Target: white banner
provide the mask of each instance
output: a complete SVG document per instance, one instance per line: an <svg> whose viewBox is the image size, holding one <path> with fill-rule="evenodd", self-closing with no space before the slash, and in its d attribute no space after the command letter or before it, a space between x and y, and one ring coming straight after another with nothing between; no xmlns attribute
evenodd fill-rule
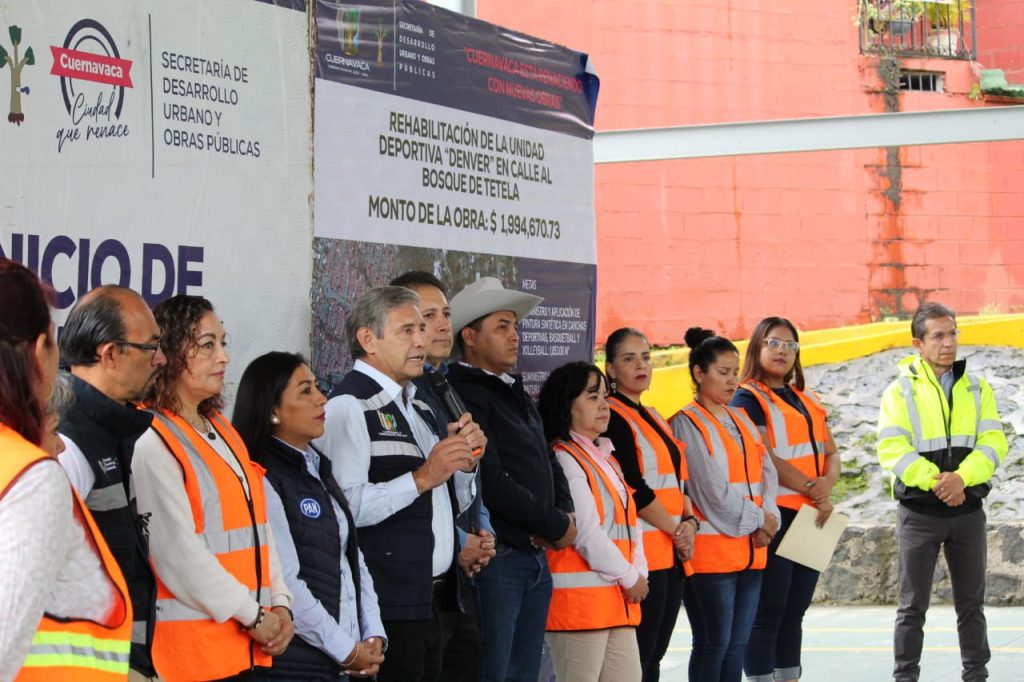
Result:
<svg viewBox="0 0 1024 682"><path fill-rule="evenodd" d="M252 0L175 0L110 0L88 3L65 0L0 0L0 45L9 58L0 73L0 84L11 86L11 113L0 121L0 146L4 159L0 177L0 252L37 270L59 292L60 321L75 299L98 284L123 283L154 302L179 293L200 294L212 300L234 341L231 375L237 378L248 359L271 349L307 350L309 341L308 285L311 279L311 161L310 72L306 14Z"/></svg>
<svg viewBox="0 0 1024 682"><path fill-rule="evenodd" d="M592 144L591 140L340 83L318 79L315 106L317 126L315 133L316 167L315 236L321 237L595 264Z"/></svg>

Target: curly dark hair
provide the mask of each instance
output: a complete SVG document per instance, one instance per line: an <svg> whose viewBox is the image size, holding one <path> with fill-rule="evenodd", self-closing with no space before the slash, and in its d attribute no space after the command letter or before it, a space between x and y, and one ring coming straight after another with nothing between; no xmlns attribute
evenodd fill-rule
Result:
<svg viewBox="0 0 1024 682"><path fill-rule="evenodd" d="M561 439L570 440L572 403L586 390L592 376L596 375L607 391L608 387L607 380L604 375L595 365L580 361L565 364L552 371L539 392L538 409L543 422L545 435L549 442Z"/></svg>
<svg viewBox="0 0 1024 682"><path fill-rule="evenodd" d="M198 348L195 339L201 319L208 313L215 312L212 303L201 296L177 295L162 302L153 310L156 321L161 330L160 346L166 358L166 364L157 369L153 380L146 391L143 402L149 407L167 410L176 414L180 412L181 404L176 391L177 382L187 367L188 358ZM225 401L220 393L202 401L198 407L199 414L208 418L223 407Z"/></svg>

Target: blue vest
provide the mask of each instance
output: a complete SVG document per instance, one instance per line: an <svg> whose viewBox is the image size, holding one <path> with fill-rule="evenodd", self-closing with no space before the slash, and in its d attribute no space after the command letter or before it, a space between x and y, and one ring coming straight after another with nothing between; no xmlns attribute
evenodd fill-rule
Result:
<svg viewBox="0 0 1024 682"><path fill-rule="evenodd" d="M340 584L339 562L347 560L354 581L357 613L361 608L357 543L359 538L346 499L334 480L329 459L321 454L319 462L319 481L307 472L305 460L301 453L275 439L271 439L267 451L260 454L260 462L266 469L266 477L281 499L299 562L298 576L309 588L312 594L335 620L339 620ZM284 653L274 658L273 667L268 671L261 671L264 677L271 678L335 681L341 672L340 666L329 656L296 636ZM344 551L340 545L339 522L348 523L348 541ZM337 502L346 518L338 520L331 502L332 498Z"/></svg>
<svg viewBox="0 0 1024 682"><path fill-rule="evenodd" d="M432 496L428 490L409 505L377 524L360 528L359 545L374 582L382 620L420 620L432 617L432 559L434 542L432 528ZM332 393L332 397L349 394L358 400L363 412L371 449L368 479L369 483L384 483L416 470L423 465L427 453L421 452L409 424L399 408L375 380L358 371L350 371ZM413 400L414 409L428 425L434 424L435 417L425 403ZM454 491L449 482L449 496L453 505L453 519L458 513ZM453 553L452 567L458 566Z"/></svg>

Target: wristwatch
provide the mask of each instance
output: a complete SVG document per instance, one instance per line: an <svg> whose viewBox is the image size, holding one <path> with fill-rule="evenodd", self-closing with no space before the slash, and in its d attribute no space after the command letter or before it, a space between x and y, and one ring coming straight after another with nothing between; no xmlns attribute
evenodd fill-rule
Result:
<svg viewBox="0 0 1024 682"><path fill-rule="evenodd" d="M700 521L695 515L689 514L691 515L684 516L681 520L681 522L692 522L695 528L695 532L699 532L701 525Z"/></svg>

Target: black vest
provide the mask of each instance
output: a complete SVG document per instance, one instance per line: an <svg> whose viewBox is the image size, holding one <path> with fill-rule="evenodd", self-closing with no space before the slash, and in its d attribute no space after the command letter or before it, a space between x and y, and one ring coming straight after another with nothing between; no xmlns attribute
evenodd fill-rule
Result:
<svg viewBox="0 0 1024 682"><path fill-rule="evenodd" d="M431 618L433 537L432 526L432 494L428 490L409 505L377 524L360 528L359 545L373 580L382 620L418 620ZM332 393L332 397L349 394L358 400L362 409L371 447L371 455L368 476L369 483L384 483L416 470L422 465L427 454L421 452L409 424L399 408L373 379L358 371L350 371ZM432 425L435 418L426 403L414 400L414 409L428 425ZM449 483L449 496L453 504L453 519L458 513L454 492ZM452 566L456 568L457 564L453 553Z"/></svg>
<svg viewBox="0 0 1024 682"><path fill-rule="evenodd" d="M281 499L299 562L298 576L309 588L312 594L335 620L339 620L340 581L339 562L346 561L349 565L354 584L357 614L361 612L357 533L346 499L334 480L329 459L321 453L319 463L319 481L308 473L303 454L275 439L271 439L268 450L260 455L259 461L266 469L266 477ZM342 670L333 658L296 636L283 654L275 657L270 671L261 671L266 678L335 681ZM340 546L339 521L348 525L348 541L344 549ZM338 520L331 502L332 498L337 502L346 518Z"/></svg>
<svg viewBox="0 0 1024 682"><path fill-rule="evenodd" d="M75 443L84 455L95 477L94 488L84 500L125 577L132 604L134 621L130 657L130 667L148 676L155 676L149 648L152 639L154 622L151 616L156 598L155 581L148 560L148 551L143 522L139 519L129 481L135 442L150 426L153 415L112 400L79 377L71 376L76 401L62 414L59 431Z"/></svg>

